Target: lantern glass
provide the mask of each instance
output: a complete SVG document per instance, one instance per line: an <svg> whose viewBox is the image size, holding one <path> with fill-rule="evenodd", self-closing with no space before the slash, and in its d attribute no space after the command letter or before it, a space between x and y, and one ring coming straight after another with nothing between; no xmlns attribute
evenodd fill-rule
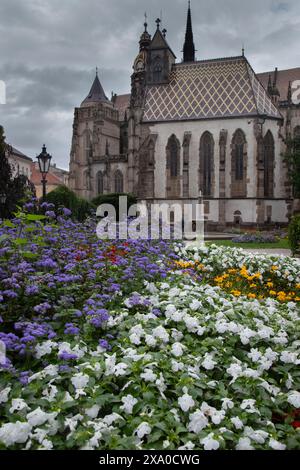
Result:
<svg viewBox="0 0 300 470"><path fill-rule="evenodd" d="M49 172L51 160L52 156L47 153L46 147L44 144L42 151L42 153L37 157L39 165L40 172L43 174L47 174Z"/></svg>
<svg viewBox="0 0 300 470"><path fill-rule="evenodd" d="M0 202L3 206L5 203L7 198L5 193L0 193Z"/></svg>

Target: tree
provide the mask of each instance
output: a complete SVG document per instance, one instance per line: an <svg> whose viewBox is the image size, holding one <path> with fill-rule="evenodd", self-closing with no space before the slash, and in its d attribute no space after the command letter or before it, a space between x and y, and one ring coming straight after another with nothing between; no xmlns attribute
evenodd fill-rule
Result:
<svg viewBox="0 0 300 470"><path fill-rule="evenodd" d="M12 173L10 165L8 161L7 154L8 147L5 141L5 137L4 130L2 126L0 126L0 193L5 194L6 198L6 202L3 204L1 204L0 211L0 218L7 216L7 207L9 198L9 194L11 185Z"/></svg>
<svg viewBox="0 0 300 470"><path fill-rule="evenodd" d="M5 203L0 205L0 219L11 217L15 211L18 205L20 205L27 200L35 196L35 190L34 185L30 182L26 176L21 175L13 176L12 169L7 157L10 147L6 144L5 139L4 130L2 126L0 126L0 193L5 194L6 198Z"/></svg>
<svg viewBox="0 0 300 470"><path fill-rule="evenodd" d="M296 136L295 138L291 138L287 143L287 151L285 157L288 164L289 170L289 175L291 183L293 186L294 197L299 199L300 195L300 136Z"/></svg>

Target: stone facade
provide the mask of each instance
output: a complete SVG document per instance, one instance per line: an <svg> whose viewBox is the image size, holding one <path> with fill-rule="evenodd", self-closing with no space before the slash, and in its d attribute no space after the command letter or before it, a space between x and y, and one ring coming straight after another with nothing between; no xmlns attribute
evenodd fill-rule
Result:
<svg viewBox="0 0 300 470"><path fill-rule="evenodd" d="M189 10L183 63L178 63L166 39L166 30L161 31L159 19L153 39L147 30L147 23L140 39L140 50L135 60L131 80L131 95L113 96L110 101L106 97L97 75L89 95L75 111L70 168L70 186L81 196L90 199L100 194L115 192L130 192L149 202L175 202L183 204L198 200L200 191L204 197L207 226L213 229L224 229L226 225L259 226L288 223L293 207L292 192L283 156L287 138L300 130L300 105L293 105L288 96L290 87L287 82L285 92L277 87L283 72L277 72L266 82L266 75L257 76L244 55L227 58L195 62L191 15Z"/></svg>

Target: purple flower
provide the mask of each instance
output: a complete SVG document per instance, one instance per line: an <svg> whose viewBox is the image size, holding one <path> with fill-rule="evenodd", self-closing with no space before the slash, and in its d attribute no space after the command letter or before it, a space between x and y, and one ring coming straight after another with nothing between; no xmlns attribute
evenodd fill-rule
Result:
<svg viewBox="0 0 300 470"><path fill-rule="evenodd" d="M79 335L80 331L81 330L72 323L67 323L65 326L64 334L75 335Z"/></svg>
<svg viewBox="0 0 300 470"><path fill-rule="evenodd" d="M52 219L56 218L56 215L54 211L46 211L45 216Z"/></svg>
<svg viewBox="0 0 300 470"><path fill-rule="evenodd" d="M28 295L33 295L38 294L39 290L39 287L36 285L30 285L26 287L25 294Z"/></svg>
<svg viewBox="0 0 300 470"><path fill-rule="evenodd" d="M72 215L72 211L71 210L67 208L63 208L63 215L67 217L71 216Z"/></svg>
<svg viewBox="0 0 300 470"><path fill-rule="evenodd" d="M104 339L100 339L102 340L99 340L99 346L104 349L109 349L110 347L108 341Z"/></svg>
<svg viewBox="0 0 300 470"><path fill-rule="evenodd" d="M59 359L66 361L77 360L78 358L79 357L75 354L69 353L66 351L61 351L63 352L59 353Z"/></svg>

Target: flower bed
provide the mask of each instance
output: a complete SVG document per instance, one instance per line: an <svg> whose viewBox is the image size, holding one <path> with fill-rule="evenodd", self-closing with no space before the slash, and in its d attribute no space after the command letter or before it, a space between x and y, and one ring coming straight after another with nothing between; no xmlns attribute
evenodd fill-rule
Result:
<svg viewBox="0 0 300 470"><path fill-rule="evenodd" d="M235 298L219 288L200 281L199 276L186 275L186 267L173 268L178 256L186 260L199 256L216 276L221 260L213 261L213 249L205 253L173 250L171 246L163 242L132 241L111 243L98 241L95 236L95 225L91 222L79 226L62 216L57 223L42 225L43 221L18 220L1 230L0 247L1 267L0 272L1 300L1 338L7 345L8 359L1 373L0 384L0 448L7 449L294 449L300 449L300 438L296 423L300 404L299 381L299 308L295 302L281 303L271 299L264 300ZM218 248L227 260L228 269L243 255ZM283 269L285 261L277 260L279 270ZM267 266L270 261L263 259L262 265Z"/></svg>
<svg viewBox="0 0 300 470"><path fill-rule="evenodd" d="M247 254L242 249L219 247L212 245L201 249L194 248L180 249L180 252L183 259L175 262L175 265L185 269L189 269L191 273L195 272L201 275L203 279L213 285L218 286L227 292L237 297L244 295L251 299L262 299L271 297L279 301L287 302L291 301L300 302L300 265L298 261L291 258L283 257L266 256Z"/></svg>

